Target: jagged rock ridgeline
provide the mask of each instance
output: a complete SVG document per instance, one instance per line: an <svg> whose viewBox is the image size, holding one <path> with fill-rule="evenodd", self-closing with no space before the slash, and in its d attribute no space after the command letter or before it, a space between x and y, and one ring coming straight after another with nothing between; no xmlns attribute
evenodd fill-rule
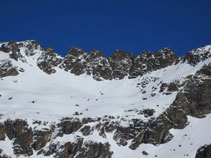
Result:
<svg viewBox="0 0 211 158"><path fill-rule="evenodd" d="M65 71L69 71L74 74L77 75L83 74L92 75L94 79L98 80L105 79L109 79L109 80L113 78L112 75L112 70L110 66L110 64L108 60L101 51L98 51L94 50L88 53L85 53L85 51L76 47L72 47L65 57L64 56L64 61L62 64L62 69L63 67Z"/></svg>
<svg viewBox="0 0 211 158"><path fill-rule="evenodd" d="M163 49L158 51L154 53L149 51L143 51L136 59L135 57L134 63L131 67L129 74L130 74L129 78L134 78L138 76L142 75L145 73L160 69L171 65L175 63L176 61L176 56L174 51L173 51L169 48L165 48Z"/></svg>
<svg viewBox="0 0 211 158"><path fill-rule="evenodd" d="M125 77L131 78L135 78L149 72L163 68L175 64L179 62L187 62L191 64L191 65L195 65L201 61L205 60L211 56L211 50L204 48L193 50L189 52L183 57L176 58L175 52L169 48L165 48L158 51L154 53L149 51L143 51L140 55L136 57L133 53L129 53L121 50L115 50L107 59L101 51L94 50L88 53L87 54L84 50L74 46L69 50L67 54L64 58L60 56L50 47L43 49L40 44L35 41L30 41L18 42L13 41L9 42L0 44L0 51L5 53L9 53L10 58L16 60L20 60L25 62L24 57L20 52L20 49L24 49L25 55L32 56L36 54L36 52L41 51L41 55L37 58L37 66L46 73L49 74L55 73L57 68L63 69L67 71L76 75L86 74L87 75L92 75L95 80L101 80L122 79ZM16 67L12 66L9 61L2 63L1 61L0 72L1 77L13 75L18 75L19 72ZM8 67L8 70L5 70L5 67Z"/></svg>
<svg viewBox="0 0 211 158"><path fill-rule="evenodd" d="M99 80L106 79L104 80L118 79L122 79L127 76L130 78L133 78L144 74L144 73L168 66L172 64L176 61L176 57L174 52L170 48L166 48L155 53L144 51L141 55L137 57L133 54L120 50L115 50L107 59L101 51L94 50L88 53L87 53L82 49L76 47L72 47L65 57L63 58L56 54L54 50L50 47L43 49L36 41L22 42L18 42L12 41L12 42L1 44L0 50L6 53L10 53L11 58L18 60L19 58L23 58L19 52L22 47L26 47L25 48L26 55L34 55L33 51L39 50L44 51L38 59L37 64L39 68L48 74L51 74L56 72L55 68L58 67L77 75L85 74L92 75L94 79Z"/></svg>
<svg viewBox="0 0 211 158"><path fill-rule="evenodd" d="M1 52L9 54L9 56L11 59L11 60L7 59L0 59L0 77L13 76L15 76L22 72L24 72L24 69L18 67L13 65L11 61L12 60L19 61L20 60L22 62L28 62L24 59L26 58L21 54L21 50L24 50L24 55L28 56L32 56L35 55L37 50L43 50L41 46L35 41L21 42L10 41L10 42L1 43L0 46L0 50Z"/></svg>
<svg viewBox="0 0 211 158"><path fill-rule="evenodd" d="M12 42L0 43L0 83L1 87L0 94L0 158L19 157L80 158L94 158L129 157L129 153L133 157L147 157L151 158L158 157L166 158L171 154L190 157L209 155L209 147L205 146L200 148L196 155L196 150L205 144L210 144L208 134L211 128L206 128L203 124L209 125L211 109L211 55L211 45L188 52L185 56L177 58L174 52L169 48L165 48L156 52L144 51L138 56L121 50L115 50L108 58L100 51L94 50L88 53L77 47L72 47L64 57L59 56L51 47L43 49L36 41ZM184 151L187 147L191 150ZM199 141L195 139L199 136Z"/></svg>

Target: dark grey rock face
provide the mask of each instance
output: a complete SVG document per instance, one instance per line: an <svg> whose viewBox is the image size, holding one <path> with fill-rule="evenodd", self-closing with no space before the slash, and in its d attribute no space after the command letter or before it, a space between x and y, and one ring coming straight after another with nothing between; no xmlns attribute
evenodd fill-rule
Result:
<svg viewBox="0 0 211 158"><path fill-rule="evenodd" d="M17 71L17 67L14 67L10 61L8 60L0 60L0 78L10 76L15 76L19 74L18 69Z"/></svg>
<svg viewBox="0 0 211 158"><path fill-rule="evenodd" d="M141 55L136 58L133 65L132 66L130 70L130 78L136 78L137 76L141 76L145 73L149 72L163 68L164 68L173 64L176 62L176 56L174 52L169 48L165 48L163 49L158 51L154 53L153 53L149 51L145 51L141 53Z"/></svg>
<svg viewBox="0 0 211 158"><path fill-rule="evenodd" d="M50 140L52 135L52 132L48 130L42 130L44 131L38 130L33 132L33 136L34 140L32 144L32 148L35 150L39 150L43 148Z"/></svg>
<svg viewBox="0 0 211 158"><path fill-rule="evenodd" d="M65 120L63 121L59 124L58 125L59 129L60 127L61 129L60 133L63 134L70 134L76 131L80 128L82 127L82 123L78 120L74 121L69 120Z"/></svg>
<svg viewBox="0 0 211 158"><path fill-rule="evenodd" d="M107 143L103 143L105 144L101 143L89 142L90 143L85 143L84 147L81 148L78 155L77 154L76 158L96 158L100 157L107 158L111 158L113 153L110 150L110 145Z"/></svg>
<svg viewBox="0 0 211 158"><path fill-rule="evenodd" d="M110 150L110 145L107 143L101 143L85 141L79 135L75 141L68 141L64 144L57 143L55 144L52 140L65 135L71 135L75 132L79 131L87 136L89 135L94 128L90 128L85 124L92 122L101 121L97 119L84 118L82 122L78 119L68 118L63 118L61 122L53 126L49 129L45 128L38 130L36 128L32 129L25 120L19 120L21 119L13 120L7 120L0 124L0 141L4 141L6 135L13 143L13 150L14 154L21 156L22 155L27 156L31 156L35 150L38 154L38 155L42 154L44 156L49 156L51 155L56 158L74 158L72 157L83 158L85 157L90 158L96 158L100 157L111 158L112 153ZM6 156L0 148L0 157L10 158ZM39 121L32 122L39 125L43 122ZM81 128L84 124L84 126L81 130Z"/></svg>
<svg viewBox="0 0 211 158"><path fill-rule="evenodd" d="M211 57L211 49L208 49L205 47L201 48L200 48L189 51L184 57L184 61L186 61L190 64L194 66L200 62L205 60L210 57Z"/></svg>
<svg viewBox="0 0 211 158"><path fill-rule="evenodd" d="M24 52L26 56L30 56L34 55L34 51L37 50L42 50L42 48L40 44L39 45L36 41L30 40L32 41L27 41L21 42L11 41L7 43L2 44L0 47L0 51L4 52L5 53L9 53L10 58L11 58L17 61L17 60L21 59L19 60L24 60L24 56L21 55L20 50L21 48L25 48L25 52Z"/></svg>
<svg viewBox="0 0 211 158"><path fill-rule="evenodd" d="M6 43L1 44L0 49L0 53L5 53L9 55L9 58L5 60L6 59L2 60L0 58L0 77L15 76L24 71L24 69L22 68L17 68L19 67L12 65L13 61L18 61L26 63L25 56L34 56L37 50L42 50L41 46L35 41L31 41L19 42L11 41ZM24 47L24 54L21 54L20 50L23 49Z"/></svg>
<svg viewBox="0 0 211 158"><path fill-rule="evenodd" d="M7 137L11 140L14 139L14 152L15 154L19 154L28 155L28 156L33 154L33 152L31 146L30 146L32 142L32 129L27 127L29 126L28 125L26 121L17 119L17 120L14 121L8 120L4 122L4 125Z"/></svg>
<svg viewBox="0 0 211 158"><path fill-rule="evenodd" d="M97 51L96 50L89 52L86 56L87 65L86 69L86 73L89 74L93 75L93 78L97 80L105 79L107 80L111 80L113 78L112 74L112 70L110 64L108 60L101 51Z"/></svg>
<svg viewBox="0 0 211 158"><path fill-rule="evenodd" d="M56 72L55 67L57 67L63 60L62 58L57 55L51 47L47 47L49 48L46 48L42 54L38 59L37 62L37 66L42 70L48 74L51 74Z"/></svg>
<svg viewBox="0 0 211 158"><path fill-rule="evenodd" d="M130 68L132 67L135 57L135 55L131 53L126 52L121 50L116 50L109 56L109 60L111 67L113 71L113 77L116 79L123 79L124 77L129 75Z"/></svg>
<svg viewBox="0 0 211 158"><path fill-rule="evenodd" d="M210 65L206 65L202 67L202 69L197 72L196 75L192 76L187 82L185 88L184 86L184 90L178 93L176 98L173 104L175 106L180 106L186 113L187 114L196 117L205 117L205 115L211 112L211 105L210 107L211 100L210 95L211 97L211 88L210 69Z"/></svg>
<svg viewBox="0 0 211 158"><path fill-rule="evenodd" d="M69 71L74 74L77 75L84 74L85 72L84 70L86 66L84 56L85 56L85 52L84 50L77 47L72 47L64 58L64 60L62 64L62 68L63 67L65 71Z"/></svg>
<svg viewBox="0 0 211 158"><path fill-rule="evenodd" d="M160 117L150 119L148 122L143 122L142 120L134 119L133 118L132 122L129 127L122 127L117 125L116 130L114 136L114 140L118 143L116 144L122 145L124 146L128 144L128 140L132 140L131 144L129 146L130 149L135 150L140 144L144 143L148 143L156 145L156 144L160 144L165 143L171 140L173 137L169 132L169 130L173 128L178 129L182 129L186 126L187 122L187 117L183 110L177 107L170 106L164 113L159 116Z"/></svg>
<svg viewBox="0 0 211 158"><path fill-rule="evenodd" d="M65 69L63 70L69 71L74 74L77 75L85 74L90 75L92 75L94 79L99 80L103 79L110 80L112 79L112 71L109 63L108 60L101 51L99 51L95 50L88 53L85 53L84 50L76 47L72 47L68 53L65 57L62 66Z"/></svg>
<svg viewBox="0 0 211 158"><path fill-rule="evenodd" d="M108 80L115 79L122 79L127 76L130 78L134 78L145 73L172 65L176 60L175 54L170 48L166 48L155 53L155 54L151 52L147 51L143 52L140 56L136 57L134 54L130 53L120 50L116 50L110 55L108 59L105 57L101 51L97 51L95 50L87 53L82 49L76 47L72 47L64 59L63 66L65 70L77 75L84 74L92 75L95 80L100 80L100 78Z"/></svg>
<svg viewBox="0 0 211 158"><path fill-rule="evenodd" d="M197 152L195 158L210 158L211 156L211 145L205 145L201 147L197 150Z"/></svg>

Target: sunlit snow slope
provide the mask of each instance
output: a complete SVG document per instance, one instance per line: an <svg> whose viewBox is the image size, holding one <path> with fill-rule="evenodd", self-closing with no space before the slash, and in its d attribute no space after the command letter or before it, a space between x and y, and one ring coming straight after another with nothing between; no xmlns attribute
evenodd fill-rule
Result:
<svg viewBox="0 0 211 158"><path fill-rule="evenodd" d="M33 121L36 120L49 122L44 125L37 125L36 129L50 128L50 125L59 123L65 117L79 118L80 121L84 118L103 118L107 116L113 116L115 121L122 127L128 127L133 119L138 119L146 122L153 118L156 118L169 108L174 101L179 90L182 90L184 87L183 83L187 80L186 76L194 75L206 64L211 63L211 57L199 62L194 66L186 62L179 61L178 63L150 72L129 80L127 76L122 79L117 79L97 81L93 79L92 75L84 74L77 76L58 67L55 67L56 73L48 74L42 71L37 65L38 58L45 52L40 48L33 50L34 55L28 56L25 53L26 48L24 46L20 49L20 53L23 59L15 60L10 58L9 53L0 52L0 64L6 60L10 60L13 66L18 69L22 68L24 71L15 76L7 76L0 79L0 111L1 117L0 121L3 122L9 119L13 120L18 119L26 120L30 127L35 128ZM72 134L64 134L63 136L52 138L43 148L47 150L50 143L56 143L65 144L66 142L75 141L77 136L82 137L86 141L109 143L113 158L152 158L156 157L161 158L180 158L185 157L190 158L194 158L197 150L200 146L211 143L211 115L209 114L203 118L196 118L188 115L188 123L184 129L171 129L170 132L173 136L171 140L163 144L153 145L149 143L142 143L134 150L129 148L132 139L129 139L127 145L119 145L113 138L115 131L106 132L104 137L100 136L98 131L96 130L85 136L78 130ZM13 148L14 139L11 140L6 136L5 140L0 141L0 149L2 149L4 154L12 157L16 157ZM175 82L180 85L177 91L172 91L169 95L166 88L163 93L160 90L162 83L169 84ZM148 117L141 113L144 109L154 109L154 113ZM38 156L38 151L33 149L33 154L28 156L23 154L20 157L43 157L42 154ZM96 123L92 122L87 124L94 127ZM44 157L57 157L53 154ZM210 45L204 48L210 51ZM62 59L62 57L58 56L57 57Z"/></svg>

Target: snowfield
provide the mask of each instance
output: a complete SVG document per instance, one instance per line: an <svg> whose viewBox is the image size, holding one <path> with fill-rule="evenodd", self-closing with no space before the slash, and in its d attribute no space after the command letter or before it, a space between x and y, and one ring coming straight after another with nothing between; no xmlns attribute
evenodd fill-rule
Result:
<svg viewBox="0 0 211 158"><path fill-rule="evenodd" d="M24 72L16 76L10 76L0 79L0 106L1 122L9 119L13 120L18 118L19 119L27 120L30 126L34 126L32 120L48 121L47 127L52 123L56 123L65 117L73 117L80 118L89 117L93 118L100 117L104 117L105 115L114 116L117 121L120 121L121 125L127 127L130 121L135 118L147 121L151 118L136 113L135 111L140 111L148 108L156 110L152 117L157 117L171 105L177 95L176 91L169 95L165 95L159 92L161 82L166 83L170 83L176 81L180 83L184 82L185 78L190 75L194 75L205 63L210 63L211 59L201 62L195 66L185 63L181 63L158 70L133 79L125 78L121 80L111 80L95 81L92 76L84 75L76 76L59 68L56 68L56 73L49 75L40 70L37 64L37 59L43 51L37 51L34 56L24 56L26 62L17 61L13 60L12 63L19 68L23 68ZM107 142L111 145L111 151L113 151L112 158L184 158L194 158L197 150L202 145L211 143L211 113L204 118L198 118L188 117L189 124L182 130L173 129L170 131L174 136L172 140L167 143L155 146L151 144L141 144L136 150L132 150L128 147L130 143L126 146L119 146L113 139L114 132L106 134L107 138L100 137L96 131L90 135L85 137L79 132L74 134L83 137L86 141ZM12 147L13 140L9 140L6 136L6 141L0 141L0 148L8 155L12 157L17 157L13 154ZM76 136L70 135L65 135L54 140L59 142L74 141ZM9 55L0 51L0 60L5 60L9 59ZM31 158L38 158L44 156L37 156L35 150ZM149 155L143 155L141 151L146 151ZM141 87L145 81L145 87ZM22 54L25 51L21 50ZM36 128L41 128L45 125Z"/></svg>

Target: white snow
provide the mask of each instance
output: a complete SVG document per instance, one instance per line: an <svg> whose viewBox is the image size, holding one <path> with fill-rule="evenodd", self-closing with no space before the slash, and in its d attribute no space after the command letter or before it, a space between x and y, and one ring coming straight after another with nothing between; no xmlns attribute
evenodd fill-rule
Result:
<svg viewBox="0 0 211 158"><path fill-rule="evenodd" d="M26 70L17 76L7 77L0 79L0 112L2 115L1 122L7 119L27 119L32 127L32 120L38 120L52 122L57 122L64 117L76 117L80 118L87 117L102 117L105 115L118 116L122 126L128 126L129 121L134 118L141 119L145 121L150 119L136 113L135 111L140 111L148 108L155 109L155 113L152 117L156 117L168 108L176 97L176 92L170 95L166 95L159 93L160 87L160 82L166 83L170 83L176 80L183 82L186 76L195 74L205 63L210 63L210 59L200 63L194 67L186 63L181 63L148 73L141 77L134 79L125 78L121 80L112 80L96 81L90 76L83 75L77 76L56 67L56 73L51 75L45 73L37 67L37 59L43 52L37 49L35 55L31 56L24 55L24 49L20 49L27 62L24 62L12 60L13 65ZM123 147L117 145L113 138L113 133L107 134L107 138L100 137L96 131L91 135L84 138L88 141L110 142L111 149L114 153L113 158L126 158L130 157L137 158L141 157L143 150L150 154L142 157L154 158L156 154L158 158L177 158L186 157L193 158L197 149L202 145L207 143L211 143L210 127L211 123L211 115L208 115L206 118L200 119L189 117L189 124L184 130L170 130L174 136L173 140L165 144L154 146L150 144L142 144L135 150L128 149L128 146ZM7 137L4 142L0 140L0 147L9 155L14 157L11 147L11 142ZM63 142L75 139L73 135L64 135L64 137L57 138L55 141ZM145 88L137 87L137 84L147 80L149 81ZM0 60L8 59L8 54L0 52ZM81 115L75 116L75 112L82 113ZM155 92L155 97L150 95ZM158 89L153 90L153 86ZM143 90L147 92L142 94ZM180 143L181 147L178 146Z"/></svg>

